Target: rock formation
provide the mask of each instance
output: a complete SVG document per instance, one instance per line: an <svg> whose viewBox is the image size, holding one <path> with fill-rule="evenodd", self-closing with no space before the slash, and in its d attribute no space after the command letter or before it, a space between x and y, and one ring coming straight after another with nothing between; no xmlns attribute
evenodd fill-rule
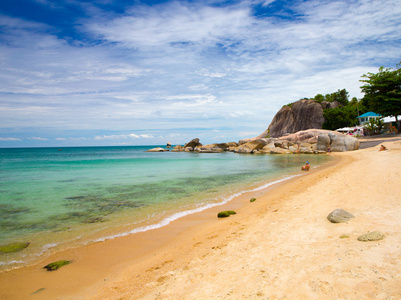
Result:
<svg viewBox="0 0 401 300"><path fill-rule="evenodd" d="M312 100L300 100L289 105L284 106L277 112L267 130L257 138L260 138L269 136L275 138L300 131L310 129L321 129L324 122L323 113L323 109L339 107L337 102L325 102L319 103Z"/></svg>
<svg viewBox="0 0 401 300"><path fill-rule="evenodd" d="M201 147L202 145L199 141L199 140L200 139L197 138L193 139L189 142L184 145L184 148L189 150L190 151L194 150L197 147Z"/></svg>

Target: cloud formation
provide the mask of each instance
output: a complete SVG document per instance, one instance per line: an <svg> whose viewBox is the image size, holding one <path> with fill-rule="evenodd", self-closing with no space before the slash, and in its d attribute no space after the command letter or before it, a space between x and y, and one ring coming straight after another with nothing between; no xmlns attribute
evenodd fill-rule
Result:
<svg viewBox="0 0 401 300"><path fill-rule="evenodd" d="M359 77L368 72L376 72L379 65L394 67L400 60L401 5L394 0L317 1L313 0L292 2L244 0L240 1L204 1L200 2L168 1L153 5L119 2L118 10L113 1L86 3L39 1L36 8L60 14L71 22L57 22L51 19L33 17L28 13L17 15L4 11L0 17L0 131L0 146L35 143L42 145L92 145L131 141L135 144L162 144L172 139L181 144L194 137L200 137L204 143L217 142L223 136L229 141L249 137L243 135L263 132L281 106L305 97L334 92L345 87L352 96L361 97ZM74 14L66 9L75 4Z"/></svg>

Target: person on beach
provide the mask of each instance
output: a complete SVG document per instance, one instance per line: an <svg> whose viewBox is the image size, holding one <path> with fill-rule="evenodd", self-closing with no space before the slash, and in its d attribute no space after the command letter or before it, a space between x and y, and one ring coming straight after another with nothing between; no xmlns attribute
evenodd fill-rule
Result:
<svg viewBox="0 0 401 300"><path fill-rule="evenodd" d="M379 151L384 151L388 149L383 145L381 145Z"/></svg>
<svg viewBox="0 0 401 300"><path fill-rule="evenodd" d="M329 145L327 149L327 153L330 154L331 154L331 146Z"/></svg>
<svg viewBox="0 0 401 300"><path fill-rule="evenodd" d="M306 161L306 165L301 167L301 170L304 171L309 171L310 167L309 163L310 162Z"/></svg>

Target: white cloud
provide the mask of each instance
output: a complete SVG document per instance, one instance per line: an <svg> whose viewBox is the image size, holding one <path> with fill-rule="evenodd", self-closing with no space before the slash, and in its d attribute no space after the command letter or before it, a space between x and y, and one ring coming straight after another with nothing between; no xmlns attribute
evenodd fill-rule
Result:
<svg viewBox="0 0 401 300"><path fill-rule="evenodd" d="M397 0L312 1L286 2L244 0L230 6L208 5L209 1L193 2L177 1L149 6L137 4L123 14L114 14L87 6L90 17L80 20L80 34L87 34L85 38L101 37L91 43L64 40L53 34L54 28L38 22L29 22L6 16L0 18L2 28L0 50L0 110L1 128L36 128L38 132L28 135L48 137L41 132L51 129L61 136L70 136L66 130L85 130L87 136L68 138L68 141L118 141L118 139L157 139L154 134L125 134L131 130L138 132L161 130L160 135L168 136L169 132L194 128L217 128L221 126L248 126L243 132L252 132L252 127L261 132L266 129L277 110L283 105L305 97L334 92L345 87L352 96L361 97L359 79L362 74L376 71L379 65L394 66L400 59L401 7ZM295 17L280 19L269 8L275 5L287 5L288 11L294 10ZM265 9L265 14L256 17L252 14L257 3ZM96 134L102 130L116 134ZM225 136L242 135L237 132ZM48 0L37 0L46 5Z"/></svg>
<svg viewBox="0 0 401 300"><path fill-rule="evenodd" d="M95 136L94 139L97 140L108 140L123 139L132 138L136 139L145 138L143 139L153 138L153 136L149 134L139 134L141 135L133 134L121 134L119 135L111 135Z"/></svg>
<svg viewBox="0 0 401 300"><path fill-rule="evenodd" d="M49 139L41 137L30 137L27 139L31 140L44 141L50 140Z"/></svg>
<svg viewBox="0 0 401 300"><path fill-rule="evenodd" d="M0 141L21 141L21 139L17 138L8 137L4 138L6 137L0 137Z"/></svg>

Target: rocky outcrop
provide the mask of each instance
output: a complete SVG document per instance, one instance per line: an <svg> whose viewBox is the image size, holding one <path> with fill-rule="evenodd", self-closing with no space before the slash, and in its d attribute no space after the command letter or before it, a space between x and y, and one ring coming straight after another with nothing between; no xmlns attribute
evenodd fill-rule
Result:
<svg viewBox="0 0 401 300"><path fill-rule="evenodd" d="M193 139L189 142L184 145L184 148L190 148L195 149L196 147L200 147L203 145L199 142L199 138L194 138L196 139Z"/></svg>
<svg viewBox="0 0 401 300"><path fill-rule="evenodd" d="M257 139L241 144L235 150L234 148L234 152L239 153L253 153L258 151L265 147L267 145L273 142L273 140L271 139L266 139L260 138L262 139Z"/></svg>
<svg viewBox="0 0 401 300"><path fill-rule="evenodd" d="M175 146L172 152L179 152L183 151L187 152L212 153L220 153L226 151L251 154L258 153L281 154L317 154L326 153L329 146L333 152L337 152L350 151L359 149L359 140L353 137L337 132L320 129L309 129L291 134L278 138L254 138L241 140L238 144L234 142L228 143L219 143L202 145L197 138L192 140L184 146ZM151 152L169 151L167 149L159 148L155 148L147 151Z"/></svg>
<svg viewBox="0 0 401 300"><path fill-rule="evenodd" d="M277 112L267 130L258 137L259 138L269 136L274 138L281 137L285 135L309 129L321 129L324 122L323 113L323 109L339 107L337 102L325 102L319 103L312 100L300 100L289 105L284 106Z"/></svg>
<svg viewBox="0 0 401 300"><path fill-rule="evenodd" d="M352 151L359 149L360 141L354 137L350 136L338 132L327 130L319 129L311 129L292 134L279 138L279 140L285 140L297 143L308 142L306 143L316 144L316 149L312 150L323 151L327 151L329 145L331 147L331 151L336 152Z"/></svg>

